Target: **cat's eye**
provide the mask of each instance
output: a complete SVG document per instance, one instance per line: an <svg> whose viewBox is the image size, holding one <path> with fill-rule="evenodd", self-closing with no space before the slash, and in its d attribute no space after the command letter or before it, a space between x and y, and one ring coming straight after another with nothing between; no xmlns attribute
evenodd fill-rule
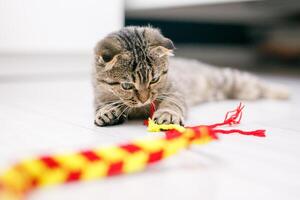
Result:
<svg viewBox="0 0 300 200"><path fill-rule="evenodd" d="M134 84L130 83L121 83L121 87L125 90L130 90L134 88Z"/></svg>
<svg viewBox="0 0 300 200"><path fill-rule="evenodd" d="M151 81L150 84L154 84L158 82L160 78L159 75L158 77L154 77Z"/></svg>

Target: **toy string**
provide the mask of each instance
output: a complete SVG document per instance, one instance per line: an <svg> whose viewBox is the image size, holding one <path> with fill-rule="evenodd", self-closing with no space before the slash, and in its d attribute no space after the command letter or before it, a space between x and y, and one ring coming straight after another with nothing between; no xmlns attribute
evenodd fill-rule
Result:
<svg viewBox="0 0 300 200"><path fill-rule="evenodd" d="M157 124L151 119L155 110L155 102L150 105L150 118L145 121L150 131L165 131L165 137L155 137L150 139L143 139L130 141L125 144L117 144L110 146L74 152L67 154L58 154L38 156L22 160L11 166L0 174L0 200L22 200L27 197L30 192L38 188L50 185L55 185L103 178L123 174L127 174L143 170L149 165L165 159L194 144L205 144L218 139L217 134L227 134L236 133L261 137L265 137L265 130L244 131L237 129L232 129L226 130L220 129L216 129L216 127L227 125L231 126L240 123L244 106L240 103L238 107L234 110L227 112L223 122L210 125L204 125L189 127L184 127L177 124Z"/></svg>
<svg viewBox="0 0 300 200"><path fill-rule="evenodd" d="M250 135L260 137L265 137L265 130L261 129L262 130L246 131L245 131L237 129L225 130L219 129L215 129L216 127L228 125L229 126L240 124L240 122L242 118L242 112L245 106L240 102L236 109L227 112L223 121L224 122L207 125L203 125L191 127L185 127L188 128L194 128L198 129L200 127L207 127L211 129L213 129L214 133L226 134L237 133L244 135ZM150 119L146 120L144 120L144 124L148 126L149 126L149 120L151 120L156 109L155 104L153 101L150 106ZM174 127L174 125L161 125L162 128L161 131L165 131L169 128L164 128L169 126L172 129L171 127ZM165 133L168 134L168 132ZM173 134L175 133L170 133Z"/></svg>

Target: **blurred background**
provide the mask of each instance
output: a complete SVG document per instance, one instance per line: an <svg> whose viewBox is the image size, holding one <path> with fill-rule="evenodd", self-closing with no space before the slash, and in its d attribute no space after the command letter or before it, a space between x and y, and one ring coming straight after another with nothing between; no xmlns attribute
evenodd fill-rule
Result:
<svg viewBox="0 0 300 200"><path fill-rule="evenodd" d="M226 65L245 68L249 70L269 70L282 72L289 66L294 71L299 66L300 56L300 1L292 0L243 1L236 0L196 1L152 1L148 5L139 1L131 0L126 6L125 24L128 25L132 24L136 25L149 24L162 29L163 33L173 39L177 47L177 55L199 59L211 63L223 66Z"/></svg>
<svg viewBox="0 0 300 200"><path fill-rule="evenodd" d="M299 72L300 42L300 1L296 0L189 0L185 1L175 0L167 0L163 1L157 0L148 1L130 0L123 1L119 0L113 0L104 2L95 0L63 0L48 0L44 1L32 0L0 0L0 57L14 55L22 56L27 55L67 54L90 55L95 43L109 32L117 30L125 25L150 25L160 28L164 34L175 42L177 49L175 55L194 58L222 66L242 67L248 70L256 70L278 72L293 72Z"/></svg>

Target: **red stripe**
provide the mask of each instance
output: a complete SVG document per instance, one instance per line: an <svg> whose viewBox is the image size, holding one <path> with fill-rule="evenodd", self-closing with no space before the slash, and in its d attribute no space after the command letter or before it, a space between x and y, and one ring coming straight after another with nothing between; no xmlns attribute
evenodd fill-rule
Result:
<svg viewBox="0 0 300 200"><path fill-rule="evenodd" d="M138 146L133 144L124 144L126 145L122 145L119 147L129 152L130 153L134 153L141 150L142 149Z"/></svg>
<svg viewBox="0 0 300 200"><path fill-rule="evenodd" d="M82 151L81 154L82 155L88 160L92 162L101 160L101 157L96 154L95 152L87 150L88 151Z"/></svg>
<svg viewBox="0 0 300 200"><path fill-rule="evenodd" d="M214 139L218 139L218 137L216 133L215 133L213 129L209 128L207 129L210 136Z"/></svg>
<svg viewBox="0 0 300 200"><path fill-rule="evenodd" d="M73 182L79 180L81 175L81 171L71 171L68 175L67 180L66 178L66 182Z"/></svg>
<svg viewBox="0 0 300 200"><path fill-rule="evenodd" d="M31 178L29 181L28 185L24 188L24 193L27 192L28 192L34 189L38 186L39 183L37 178Z"/></svg>
<svg viewBox="0 0 300 200"><path fill-rule="evenodd" d="M172 139L180 137L182 134L182 133L174 129L170 130L166 132L165 133L167 141L168 140L172 140Z"/></svg>
<svg viewBox="0 0 300 200"><path fill-rule="evenodd" d="M110 176L117 175L122 173L123 164L122 160L121 162L113 163L109 166L109 168L107 172L107 175Z"/></svg>
<svg viewBox="0 0 300 200"><path fill-rule="evenodd" d="M47 167L52 169L55 168L59 168L60 164L55 160L51 157L49 156L44 156L39 159L42 161L46 166L47 164Z"/></svg>
<svg viewBox="0 0 300 200"><path fill-rule="evenodd" d="M38 182L37 178L33 178L30 182L30 188L34 188L38 186Z"/></svg>
<svg viewBox="0 0 300 200"><path fill-rule="evenodd" d="M163 151L164 150L159 150L161 151L158 151L154 153L152 153L150 154L148 159L148 163L151 163L156 162L162 159Z"/></svg>

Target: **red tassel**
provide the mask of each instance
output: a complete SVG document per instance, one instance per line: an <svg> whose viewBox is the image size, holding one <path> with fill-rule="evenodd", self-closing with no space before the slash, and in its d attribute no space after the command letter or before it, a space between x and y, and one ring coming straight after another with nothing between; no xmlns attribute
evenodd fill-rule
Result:
<svg viewBox="0 0 300 200"><path fill-rule="evenodd" d="M215 138L217 133L225 134L238 133L244 135L250 135L260 137L265 137L265 130L244 131L237 129L226 130L218 129L213 129L216 127L226 125L230 125L239 124L242 118L242 112L245 106L240 103L236 109L231 111L229 111L226 113L224 121L222 123L218 123L206 126L209 127L211 131L210 132ZM169 139L175 138L179 136L180 136L181 133L175 130L170 130L166 132L166 138ZM156 110L154 101L152 102L150 106L150 118L152 118L155 111ZM194 127L185 127L187 128L191 128L195 130L198 130L200 126L196 126ZM148 125L148 120L144 120L144 125Z"/></svg>
<svg viewBox="0 0 300 200"><path fill-rule="evenodd" d="M149 117L152 119L154 113L156 109L155 102L152 102L150 105L150 112ZM145 120L144 121L144 125L148 126L148 119L147 119Z"/></svg>
<svg viewBox="0 0 300 200"><path fill-rule="evenodd" d="M143 123L145 126L148 126L148 119L145 119Z"/></svg>
<svg viewBox="0 0 300 200"><path fill-rule="evenodd" d="M218 126L228 125L239 124L242 118L242 111L244 107L244 104L243 106L241 102L235 110L229 111L226 113L224 121L222 123L218 123L210 125L208 125L208 127L213 128L217 127ZM234 114L231 114L232 113ZM230 114L232 115L229 115Z"/></svg>
<svg viewBox="0 0 300 200"><path fill-rule="evenodd" d="M249 135L261 137L265 137L265 130L261 130L247 131L243 131L238 129L224 130L219 129L215 129L211 131L215 132L213 133L229 134L234 133L238 133L244 135Z"/></svg>
<svg viewBox="0 0 300 200"><path fill-rule="evenodd" d="M154 113L156 109L155 101L154 103L153 101L150 105L150 118L152 119Z"/></svg>

